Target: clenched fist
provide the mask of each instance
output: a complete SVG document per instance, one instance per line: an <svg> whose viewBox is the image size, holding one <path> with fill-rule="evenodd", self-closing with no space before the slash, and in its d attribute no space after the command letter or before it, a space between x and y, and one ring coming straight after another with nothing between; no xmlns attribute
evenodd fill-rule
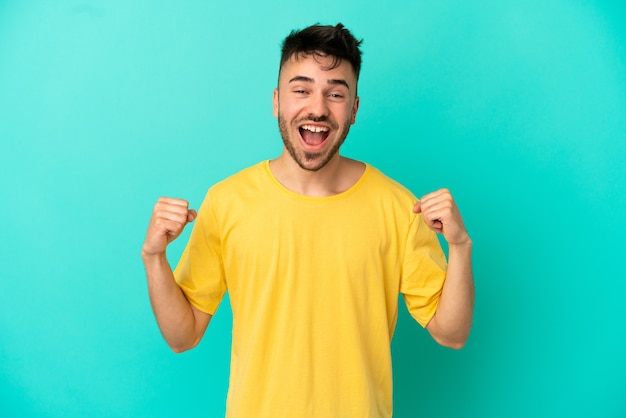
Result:
<svg viewBox="0 0 626 418"><path fill-rule="evenodd" d="M460 245L470 243L471 240L466 230L459 210L449 190L447 189L441 189L426 195L414 206L413 211L416 213L421 213L426 224L434 231L443 235L447 242L451 245Z"/></svg>
<svg viewBox="0 0 626 418"><path fill-rule="evenodd" d="M148 256L164 254L168 244L177 238L181 233L186 225L197 217L197 213L194 209L189 209L189 204L186 200L163 197L158 200L154 207L153 213L151 218L142 251L142 256Z"/></svg>

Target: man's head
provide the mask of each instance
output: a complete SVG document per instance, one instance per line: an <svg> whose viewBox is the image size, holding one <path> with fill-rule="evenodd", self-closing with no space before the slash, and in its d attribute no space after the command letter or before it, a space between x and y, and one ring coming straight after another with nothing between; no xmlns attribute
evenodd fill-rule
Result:
<svg viewBox="0 0 626 418"><path fill-rule="evenodd" d="M328 26L314 25L301 30L294 30L283 40L281 51L280 70L293 56L297 59L303 56L307 56L312 55L320 57L328 56L334 58L329 69L336 67L344 60L348 61L351 65L357 80L358 80L362 61L360 47L362 40L357 40L348 29L347 29L340 23L335 26Z"/></svg>
<svg viewBox="0 0 626 418"><path fill-rule="evenodd" d="M354 124L359 104L357 93L357 84L361 61L360 42L355 39L349 31L340 24L336 26L312 26L303 30L292 32L285 40L283 44L278 86L275 90L273 99L274 115L278 118L280 131L285 147L286 153L303 169L309 171L318 171L332 161L339 162L338 152L349 132L350 125Z"/></svg>

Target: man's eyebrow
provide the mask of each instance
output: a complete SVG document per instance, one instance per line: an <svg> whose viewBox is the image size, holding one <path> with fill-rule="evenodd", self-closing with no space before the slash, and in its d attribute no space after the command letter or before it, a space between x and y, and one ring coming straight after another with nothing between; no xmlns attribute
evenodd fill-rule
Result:
<svg viewBox="0 0 626 418"><path fill-rule="evenodd" d="M343 79L330 79L332 80L328 80L328 84L337 85L341 85L345 86L349 91L350 89L350 88L347 82Z"/></svg>
<svg viewBox="0 0 626 418"><path fill-rule="evenodd" d="M314 83L314 79L304 76L296 76L289 80L289 83L296 82ZM328 79L328 84L335 85L341 85L345 86L349 91L350 88L347 82L343 79L330 79L329 81Z"/></svg>
<svg viewBox="0 0 626 418"><path fill-rule="evenodd" d="M289 80L289 83L296 82L302 82L313 83L314 81L312 78L304 76L296 76Z"/></svg>

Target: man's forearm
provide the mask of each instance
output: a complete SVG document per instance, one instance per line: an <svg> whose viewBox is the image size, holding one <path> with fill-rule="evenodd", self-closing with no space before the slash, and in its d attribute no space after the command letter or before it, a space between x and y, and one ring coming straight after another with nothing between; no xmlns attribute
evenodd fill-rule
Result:
<svg viewBox="0 0 626 418"><path fill-rule="evenodd" d="M459 348L463 347L470 333L472 322L474 299L474 288L471 257L472 253L472 244L470 240L467 244L449 246L449 257L447 274L436 313L428 326L428 330L436 341L445 346L453 348Z"/></svg>
<svg viewBox="0 0 626 418"><path fill-rule="evenodd" d="M197 345L200 338L198 334L194 313L189 302L180 288L176 283L170 266L165 255L148 255L142 254L147 276L149 296L158 325L164 338L173 351L182 352Z"/></svg>

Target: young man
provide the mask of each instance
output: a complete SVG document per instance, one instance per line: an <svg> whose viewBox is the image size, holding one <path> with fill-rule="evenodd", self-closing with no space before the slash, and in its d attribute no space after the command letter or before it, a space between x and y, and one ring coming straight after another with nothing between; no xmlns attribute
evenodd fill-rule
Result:
<svg viewBox="0 0 626 418"><path fill-rule="evenodd" d="M155 206L142 253L148 279L149 293L159 327L171 348L178 353L196 346L202 337L226 290L229 294L233 313L233 339L227 417L389 417L392 413L392 382L390 345L397 318L399 291L412 315L442 345L461 349L469 334L473 310L472 243L453 198L445 188L417 199L406 189L369 165L338 154L358 111L357 83L361 64L360 44L344 26L313 26L293 33L284 40L277 88L272 101L284 144L283 153L275 160L261 162L211 187L198 214L182 199L161 198ZM198 219L176 270L172 272L165 255L166 248L197 215ZM442 233L449 244L449 258L447 264L434 232Z"/></svg>

